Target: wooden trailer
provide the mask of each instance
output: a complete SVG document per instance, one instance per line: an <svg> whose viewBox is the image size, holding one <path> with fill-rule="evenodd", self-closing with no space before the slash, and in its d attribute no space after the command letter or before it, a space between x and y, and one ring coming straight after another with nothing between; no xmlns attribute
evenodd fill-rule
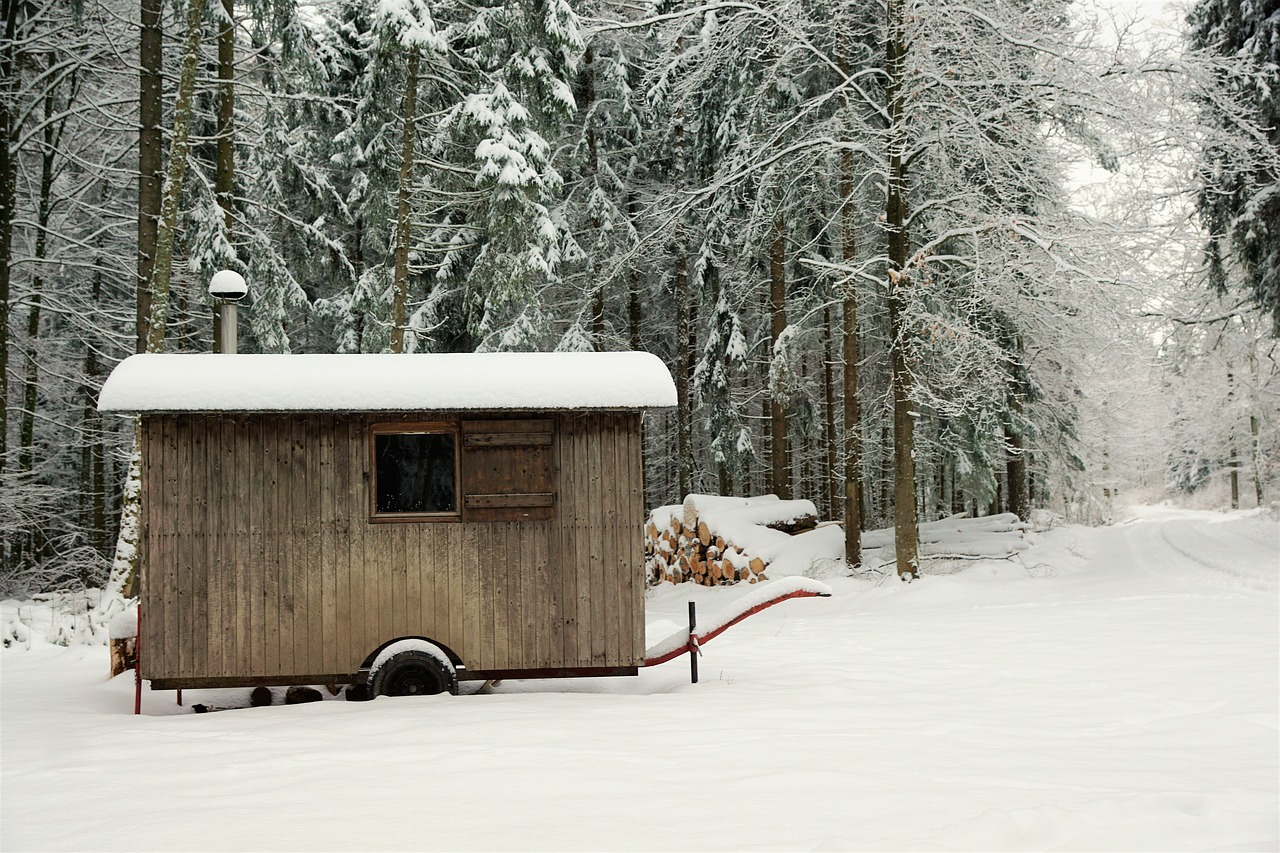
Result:
<svg viewBox="0 0 1280 853"><path fill-rule="evenodd" d="M493 354L445 355L137 355L122 361L102 388L99 410L141 416L142 481L140 674L156 689L265 685L370 683L375 692L395 694L456 690L456 680L634 674L644 662L641 411L675 405L675 387L662 361L647 353Z"/></svg>

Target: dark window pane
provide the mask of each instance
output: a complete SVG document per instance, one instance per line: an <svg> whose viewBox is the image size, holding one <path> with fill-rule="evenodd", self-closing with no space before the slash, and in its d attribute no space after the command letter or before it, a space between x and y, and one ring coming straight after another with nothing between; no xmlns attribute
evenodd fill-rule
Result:
<svg viewBox="0 0 1280 853"><path fill-rule="evenodd" d="M376 509L378 513L415 513L456 512L454 435L450 433L427 433L423 434L379 434L375 436L376 480Z"/></svg>

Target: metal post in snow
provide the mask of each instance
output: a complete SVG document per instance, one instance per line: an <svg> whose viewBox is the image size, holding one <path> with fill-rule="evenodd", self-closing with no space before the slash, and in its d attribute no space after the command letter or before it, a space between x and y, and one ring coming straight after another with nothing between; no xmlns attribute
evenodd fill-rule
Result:
<svg viewBox="0 0 1280 853"><path fill-rule="evenodd" d="M137 613L137 634L135 640L135 706L134 715L140 715L142 684L142 680L140 671L141 663L141 606L139 602Z"/></svg>
<svg viewBox="0 0 1280 853"><path fill-rule="evenodd" d="M691 675L691 683L698 683L698 664L697 657L700 652L698 647L696 631L696 606L694 601L689 601L689 606L688 610L689 618L689 648Z"/></svg>

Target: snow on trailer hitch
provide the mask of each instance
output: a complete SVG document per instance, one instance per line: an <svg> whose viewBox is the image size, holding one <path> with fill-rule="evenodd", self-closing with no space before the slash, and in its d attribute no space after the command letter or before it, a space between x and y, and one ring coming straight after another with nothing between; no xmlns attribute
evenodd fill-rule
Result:
<svg viewBox="0 0 1280 853"><path fill-rule="evenodd" d="M787 600L808 597L830 597L832 593L827 585L809 578L793 577L762 585L716 613L710 618L708 627L698 632L695 604L689 601L689 625L646 649L645 667L656 666L674 659L686 653L690 655L691 682L698 683L697 657L701 654L701 646L718 636L730 627L767 608Z"/></svg>

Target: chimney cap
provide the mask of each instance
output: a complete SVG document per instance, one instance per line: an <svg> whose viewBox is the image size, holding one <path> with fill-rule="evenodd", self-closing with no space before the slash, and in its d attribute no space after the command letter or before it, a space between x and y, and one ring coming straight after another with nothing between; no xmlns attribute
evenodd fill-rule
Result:
<svg viewBox="0 0 1280 853"><path fill-rule="evenodd" d="M213 275L208 286L208 292L214 298L234 302L241 300L247 295L247 285L243 276L232 270L221 270Z"/></svg>

